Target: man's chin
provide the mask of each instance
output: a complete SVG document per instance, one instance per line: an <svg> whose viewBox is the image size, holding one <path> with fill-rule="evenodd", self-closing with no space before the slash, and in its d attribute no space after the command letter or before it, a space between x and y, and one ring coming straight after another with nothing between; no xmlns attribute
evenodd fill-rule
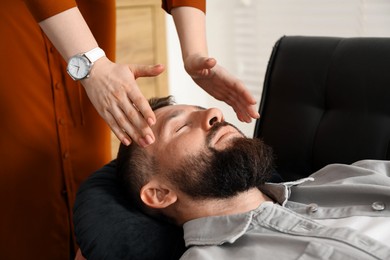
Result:
<svg viewBox="0 0 390 260"><path fill-rule="evenodd" d="M236 195L241 192L260 186L269 178L270 169L272 169L272 150L259 139L251 139L238 135L231 135L224 138L225 139L218 148L220 151L213 147L208 147L209 151L204 151L195 156L187 158L176 170L169 173L172 183L178 186L180 190L195 199L203 199L207 198L220 199L229 198Z"/></svg>

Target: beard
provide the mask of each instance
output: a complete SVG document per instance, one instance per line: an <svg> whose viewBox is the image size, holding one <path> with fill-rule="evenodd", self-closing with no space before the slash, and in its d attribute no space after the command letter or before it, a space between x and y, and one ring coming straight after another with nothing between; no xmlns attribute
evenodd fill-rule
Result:
<svg viewBox="0 0 390 260"><path fill-rule="evenodd" d="M253 188L258 188L272 177L273 161L272 149L259 139L250 139L245 137L232 139L230 145L223 150L217 150L209 146L210 141L221 126L222 127L229 124L224 122L215 124L209 134L206 140L206 150L196 155L187 158L174 170L168 173L168 179L183 192L194 199L226 199Z"/></svg>

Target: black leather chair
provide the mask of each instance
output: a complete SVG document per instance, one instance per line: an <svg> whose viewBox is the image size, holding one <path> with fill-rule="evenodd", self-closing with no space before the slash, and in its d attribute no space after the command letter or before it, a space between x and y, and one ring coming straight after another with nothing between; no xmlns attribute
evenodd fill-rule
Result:
<svg viewBox="0 0 390 260"><path fill-rule="evenodd" d="M261 117L257 122L254 136L261 138L268 144L272 146L276 155L277 172L286 180L294 180L308 175L328 164L335 163L344 163L349 164L362 159L377 159L386 160L390 159L390 38L341 38L319 37L284 37L276 43L270 59L265 79L262 98L259 110Z"/></svg>
<svg viewBox="0 0 390 260"><path fill-rule="evenodd" d="M363 159L373 159L390 160L390 38L342 38L320 37L283 37L276 43L269 62L259 111L262 117L257 122L254 136L260 138L273 147L276 157L276 170L284 180L292 180L307 176L325 165L332 163L350 163ZM74 221L77 240L84 255L89 259L178 259L184 250L181 229L152 219L139 212L125 199L115 175L115 160L92 175L79 189L74 210Z"/></svg>

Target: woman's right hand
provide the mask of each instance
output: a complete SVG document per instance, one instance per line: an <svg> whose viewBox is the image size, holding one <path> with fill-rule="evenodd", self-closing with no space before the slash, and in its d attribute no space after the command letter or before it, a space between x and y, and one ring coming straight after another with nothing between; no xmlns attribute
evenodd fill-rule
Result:
<svg viewBox="0 0 390 260"><path fill-rule="evenodd" d="M132 65L117 64L112 62L106 57L101 57L94 65L89 77L81 81L85 89L90 100L98 112L107 123L118 138L123 144L128 145L133 141L137 143L142 147L146 147L154 142L155 138L150 127L156 122L156 117L147 100L141 92L136 82L137 77L148 77L160 75L165 69L162 65L147 66L149 65Z"/></svg>
<svg viewBox="0 0 390 260"><path fill-rule="evenodd" d="M165 70L162 65L149 66L139 65L124 65L113 63L107 57L103 57L95 62L89 77L80 81L85 89L90 100L98 112L107 123L115 134L123 144L128 145L133 141L144 147L154 142L154 136L150 126L154 124L156 120L155 116L146 99L140 91L135 80L139 77L157 76ZM66 61L75 54L85 52L97 47L98 45L82 15L77 7L73 7L39 22L40 26Z"/></svg>

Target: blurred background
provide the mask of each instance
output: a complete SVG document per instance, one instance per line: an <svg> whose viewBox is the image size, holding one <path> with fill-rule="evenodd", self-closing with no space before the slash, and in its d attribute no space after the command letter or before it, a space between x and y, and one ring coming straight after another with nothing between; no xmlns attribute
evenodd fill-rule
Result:
<svg viewBox="0 0 390 260"><path fill-rule="evenodd" d="M270 54L275 43L279 38L285 35L354 37L390 37L390 0L232 0L207 0L207 34L210 57L216 58L218 62L230 72L244 82L259 102L261 96L263 81ZM137 80L141 90L147 98L159 96L173 95L178 103L194 104L206 107L217 107L223 110L226 120L236 125L248 136L253 136L255 122L248 124L239 122L234 112L231 108L209 96L193 82L184 70L179 43L172 17L164 12L161 8L161 0L116 0L117 6L117 61L123 63L154 64L161 63L167 66L166 73L154 78L142 78ZM112 136L112 153L115 158L119 142L115 136Z"/></svg>
<svg viewBox="0 0 390 260"><path fill-rule="evenodd" d="M219 63L244 82L256 98L260 100L263 81L268 60L273 46L278 39L284 35L336 36L345 37L390 37L390 0L257 0L207 0L207 33L210 56L216 58ZM254 129L254 122L251 124L239 123L232 109L224 104L215 100L207 95L188 78L183 69L179 45L171 16L166 16L167 28L168 72L169 91L179 103L193 103L200 104L205 107L222 107L227 121L234 123L249 136L252 136Z"/></svg>

